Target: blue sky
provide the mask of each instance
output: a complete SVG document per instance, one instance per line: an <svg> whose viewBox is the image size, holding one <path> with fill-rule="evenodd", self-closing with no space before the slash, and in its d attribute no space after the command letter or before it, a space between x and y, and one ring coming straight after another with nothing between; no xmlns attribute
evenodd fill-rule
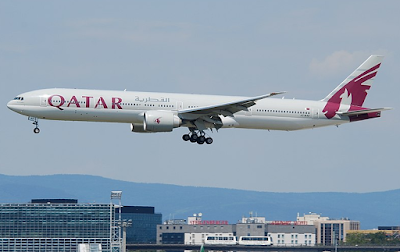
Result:
<svg viewBox="0 0 400 252"><path fill-rule="evenodd" d="M0 173L12 175L87 174L138 182L218 187L277 192L366 192L398 189L400 173L397 158L399 151L399 86L398 81L400 35L398 31L400 2L396 1L201 1L97 1L0 1L0 88L2 128L1 132ZM384 54L385 58L365 103L369 107L392 107L396 109L384 113L381 118L334 127L292 132L228 129L213 133L214 145L204 146L182 142L181 137L187 129L176 129L173 133L143 134L131 133L128 124L40 121L41 134L36 135L32 133L33 126L26 118L7 109L6 103L18 94L36 89L57 87L190 93L254 96L281 90L289 91L284 98L310 99L318 100L323 98L371 54Z"/></svg>

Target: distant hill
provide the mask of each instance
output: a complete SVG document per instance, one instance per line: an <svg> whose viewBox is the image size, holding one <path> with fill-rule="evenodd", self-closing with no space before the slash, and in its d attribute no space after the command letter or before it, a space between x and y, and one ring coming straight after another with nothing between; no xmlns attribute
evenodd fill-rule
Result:
<svg viewBox="0 0 400 252"><path fill-rule="evenodd" d="M250 211L259 216L265 216L267 220L296 220L297 212L301 214L311 212L320 213L324 216L337 219L342 217L361 221L361 229L370 229L386 225L400 225L400 189L385 192L363 193L276 193L214 188L181 186L162 184L138 183L114 180L96 176L81 175L16 176L0 175L0 203L23 203L28 202L33 198L75 198L81 203L110 203L110 190L123 190L122 201L123 205L155 206L156 212L163 213L163 219L176 218L186 218L194 213L203 213L203 220L227 220L233 224L243 216L248 216Z"/></svg>

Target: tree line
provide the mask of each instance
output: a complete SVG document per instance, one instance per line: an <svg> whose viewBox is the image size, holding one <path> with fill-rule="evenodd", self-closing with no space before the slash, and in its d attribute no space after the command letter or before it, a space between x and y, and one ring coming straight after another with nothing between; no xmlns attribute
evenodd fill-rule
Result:
<svg viewBox="0 0 400 252"><path fill-rule="evenodd" d="M382 232L368 233L353 233L347 234L345 244L348 245L400 245L400 232L396 232L392 234L384 233L386 232L380 231Z"/></svg>

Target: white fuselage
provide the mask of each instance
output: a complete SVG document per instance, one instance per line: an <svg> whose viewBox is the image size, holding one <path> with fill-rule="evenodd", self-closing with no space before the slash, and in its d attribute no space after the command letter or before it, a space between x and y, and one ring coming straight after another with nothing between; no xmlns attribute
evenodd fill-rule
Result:
<svg viewBox="0 0 400 252"><path fill-rule="evenodd" d="M237 100L246 99L246 97L165 93L98 90L72 89L45 89L24 93L18 96L21 99L15 99L6 104L11 110L24 115L41 119L75 121L115 122L126 123L143 123L143 114L149 111L170 111L177 115L181 111L201 107L213 106L217 104L233 102ZM237 128L279 130L295 130L341 124L349 122L349 117L337 115L329 120L322 112L327 102L303 100L266 98L258 101L246 111L240 111L230 116L221 116L224 128Z"/></svg>

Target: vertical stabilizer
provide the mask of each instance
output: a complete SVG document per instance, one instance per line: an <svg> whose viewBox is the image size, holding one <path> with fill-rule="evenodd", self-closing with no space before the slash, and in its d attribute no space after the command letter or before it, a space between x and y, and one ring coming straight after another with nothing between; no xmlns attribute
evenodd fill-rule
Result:
<svg viewBox="0 0 400 252"><path fill-rule="evenodd" d="M352 107L361 107L365 101L366 97L383 59L383 56L377 55L372 55L363 63L351 74L325 98L321 101L328 102L322 112L324 113L326 117L330 119L336 115L336 112L346 112L352 109Z"/></svg>

